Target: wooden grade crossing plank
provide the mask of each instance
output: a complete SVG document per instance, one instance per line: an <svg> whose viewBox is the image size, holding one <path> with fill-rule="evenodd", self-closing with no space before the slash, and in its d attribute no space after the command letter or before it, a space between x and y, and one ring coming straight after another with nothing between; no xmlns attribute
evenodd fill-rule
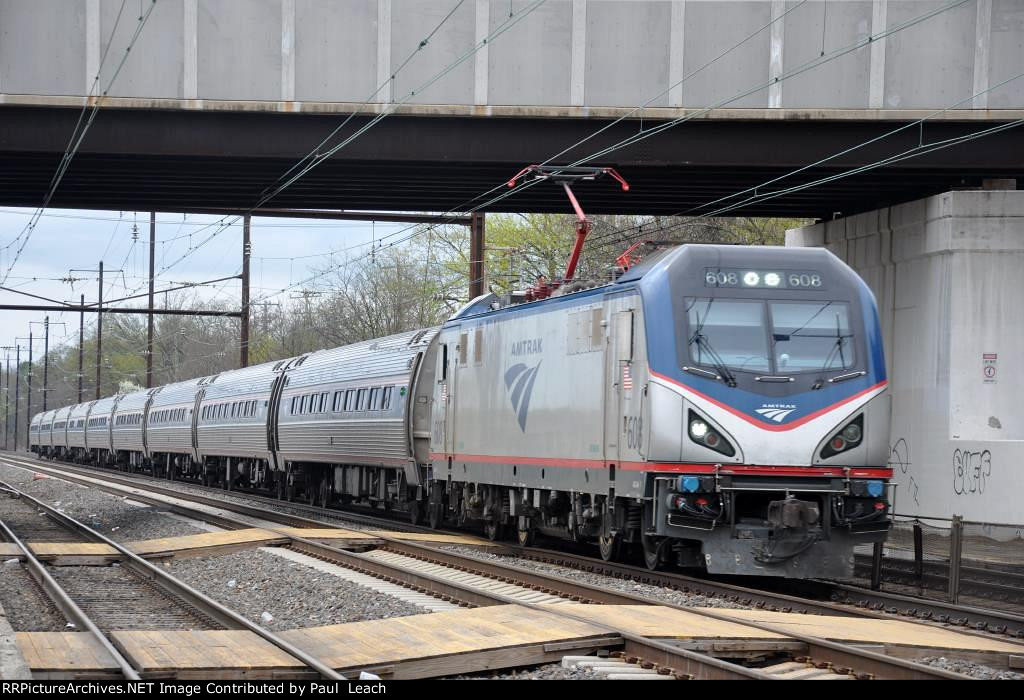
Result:
<svg viewBox="0 0 1024 700"><path fill-rule="evenodd" d="M1005 654L1024 654L1024 645L972 634L966 634L947 628L898 620L812 615L756 610L721 609L715 611L733 618L738 622L749 621L770 624L799 633L838 641L871 644L893 645L940 649L986 652Z"/></svg>
<svg viewBox="0 0 1024 700"><path fill-rule="evenodd" d="M8 543L4 542L0 544L0 558L4 559L17 558L22 559L24 558L24 554L18 546L13 543Z"/></svg>
<svg viewBox="0 0 1024 700"><path fill-rule="evenodd" d="M722 621L681 610L658 606L604 605L560 603L557 610L634 634L658 638L707 639L786 639L780 635L745 626L746 621L768 624L793 633L850 643L1017 655L1024 654L1024 645L1007 642L998 639L968 634L932 625L895 620L775 612L756 609L713 609L715 613L732 618L735 622Z"/></svg>
<svg viewBox="0 0 1024 700"><path fill-rule="evenodd" d="M82 632L17 632L15 636L23 657L35 680L60 680L121 678L120 668L109 654L90 633Z"/></svg>
<svg viewBox="0 0 1024 700"><path fill-rule="evenodd" d="M103 543L47 542L28 542L27 546L39 560L57 566L96 565L104 566L120 559L120 553L112 547Z"/></svg>
<svg viewBox="0 0 1024 700"><path fill-rule="evenodd" d="M146 557L169 556L181 557L203 555L216 551L223 552L252 547L287 543L288 538L274 531L260 528L244 528L244 529L209 532L191 535L146 540L129 543L127 547L137 554Z"/></svg>
<svg viewBox="0 0 1024 700"><path fill-rule="evenodd" d="M735 622L721 621L682 610L655 605L618 605L588 604L563 602L555 604L551 610L585 618L595 623L637 635L656 638L777 640L786 639L784 635L763 631Z"/></svg>
<svg viewBox="0 0 1024 700"><path fill-rule="evenodd" d="M581 653L621 645L619 637L593 625L537 610L513 605L499 605L286 631L280 636L344 673L366 670L388 678L426 678L543 663L556 660L568 653Z"/></svg>
<svg viewBox="0 0 1024 700"><path fill-rule="evenodd" d="M299 661L249 630L175 631L116 631L110 634L113 643L140 673L143 678L206 679L216 680L229 679L264 680L271 679L312 679L319 675Z"/></svg>

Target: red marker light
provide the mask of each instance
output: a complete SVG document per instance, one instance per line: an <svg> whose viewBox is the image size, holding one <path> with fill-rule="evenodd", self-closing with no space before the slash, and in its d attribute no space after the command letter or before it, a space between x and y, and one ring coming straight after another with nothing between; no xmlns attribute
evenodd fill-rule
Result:
<svg viewBox="0 0 1024 700"><path fill-rule="evenodd" d="M702 507L708 505L708 500L705 498L701 497L696 499L695 504Z"/></svg>
<svg viewBox="0 0 1024 700"><path fill-rule="evenodd" d="M841 437L837 436L832 439L831 445L834 451L838 451L842 450L845 446L845 440Z"/></svg>
<svg viewBox="0 0 1024 700"><path fill-rule="evenodd" d="M884 502L876 502L874 506L875 511L880 511L885 510L886 506Z"/></svg>

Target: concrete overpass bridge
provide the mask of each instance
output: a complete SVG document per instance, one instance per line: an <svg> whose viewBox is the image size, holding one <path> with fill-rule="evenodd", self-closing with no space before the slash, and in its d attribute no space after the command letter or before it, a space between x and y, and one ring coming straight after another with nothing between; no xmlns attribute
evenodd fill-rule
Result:
<svg viewBox="0 0 1024 700"><path fill-rule="evenodd" d="M675 119L685 122L601 156L592 163L617 167L634 186L627 195L610 183L595 183L582 195L590 212L677 213L763 182L926 117L923 123L783 180L775 189L817 179L1024 117L1024 79L1004 82L1024 71L1024 4L1018 0L704 1L549 0L537 7L527 0L158 0L134 44L130 40L152 0L0 0L0 205L39 206L95 81L110 89L50 206L174 210L252 207L262 191L355 111L359 113L341 133L346 136L384 112L388 117L275 198L268 207L427 210L458 209L529 163L544 161L620 118L629 117L558 157L557 163L571 162ZM750 201L737 212L828 217L868 210L996 178L1024 178L1024 129L1011 129L781 197ZM488 206L489 211L565 211L559 188L534 187ZM451 70L413 96L408 95L450 66ZM403 62L429 34L429 41L407 64Z"/></svg>

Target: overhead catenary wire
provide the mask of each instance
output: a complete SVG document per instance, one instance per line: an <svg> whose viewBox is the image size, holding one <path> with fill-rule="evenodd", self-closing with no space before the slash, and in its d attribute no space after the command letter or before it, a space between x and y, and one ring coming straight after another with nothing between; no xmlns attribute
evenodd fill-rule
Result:
<svg viewBox="0 0 1024 700"><path fill-rule="evenodd" d="M569 164L564 167L576 167L660 133L686 122L706 115L712 111L825 64L878 41L903 31L942 13L966 4L970 0L955 0L947 4L931 10L874 34L804 63L765 82L760 82L748 89L714 104L665 123L641 131ZM670 87L676 87L765 29L805 3L801 3L792 7L727 50ZM540 180L530 180L523 183L463 212L472 213L538 184ZM445 222L439 222L418 230L385 246L387 248L406 242L428 230L434 230ZM577 147L610 126L606 125L595 132L544 161L545 164ZM322 271L281 290L281 293L310 282L326 273ZM470 203L506 187L503 182L472 199ZM363 256L344 263L351 264L367 257ZM408 227L391 235L396 236L414 227ZM663 92L643 104L648 104L667 92ZM642 108L642 106L626 114L634 114ZM450 209L441 218L453 213Z"/></svg>
<svg viewBox="0 0 1024 700"><path fill-rule="evenodd" d="M192 247L172 263L163 266L155 277L175 266L211 241L221 233L258 209L265 203L282 192L324 160L339 151L392 113L399 107L435 83L478 52L482 48L530 14L547 0L535 0L530 5L503 22L482 40L474 44L471 48L426 81L405 95L400 101L391 103L368 123L340 143L321 153L316 148L310 153L317 154L315 159L274 189L273 193L261 196L258 202L243 213L235 215L231 221L226 221L227 217L222 218L217 229L199 244ZM399 68L404 68L418 51L428 44L430 39L465 0L461 0L449 14L419 43L418 48ZM190 234L195 235L215 225L210 224ZM391 73L392 80L398 73L397 69ZM344 124L355 115L351 114L342 123ZM310 159L308 153L300 162ZM293 172L295 168L294 164L287 172ZM380 91L378 90L371 95L371 99Z"/></svg>
<svg viewBox="0 0 1024 700"><path fill-rule="evenodd" d="M940 109L936 110L918 119L851 146L839 150L818 160L734 193L720 197L672 215L672 217L686 216L703 209L746 195L752 195L735 204L706 212L686 222L679 222L675 227L681 226L701 218L709 218L726 213L746 204L774 198L870 170L894 162L898 162L914 155L920 155L1015 127L1020 121L1007 122L974 134L970 134L930 144L920 143L910 149L852 169L837 175L829 176L774 192L760 192L765 188L813 168L821 166L900 133L921 127L929 120L957 108L966 103L972 103L975 99L1024 77L1024 71ZM597 243L632 229L621 229L595 237L592 242ZM628 241L640 236L632 236Z"/></svg>

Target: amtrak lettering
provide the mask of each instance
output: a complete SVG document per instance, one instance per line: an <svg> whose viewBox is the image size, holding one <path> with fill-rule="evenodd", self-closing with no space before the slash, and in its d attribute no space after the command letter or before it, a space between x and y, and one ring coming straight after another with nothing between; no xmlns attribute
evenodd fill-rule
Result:
<svg viewBox="0 0 1024 700"><path fill-rule="evenodd" d="M511 355L515 357L526 355L542 353L542 339L539 338L516 341L512 346Z"/></svg>
<svg viewBox="0 0 1024 700"><path fill-rule="evenodd" d="M756 410L757 413L764 417L780 423L789 415L796 410L796 406L792 404L770 403L764 403L762 407Z"/></svg>

